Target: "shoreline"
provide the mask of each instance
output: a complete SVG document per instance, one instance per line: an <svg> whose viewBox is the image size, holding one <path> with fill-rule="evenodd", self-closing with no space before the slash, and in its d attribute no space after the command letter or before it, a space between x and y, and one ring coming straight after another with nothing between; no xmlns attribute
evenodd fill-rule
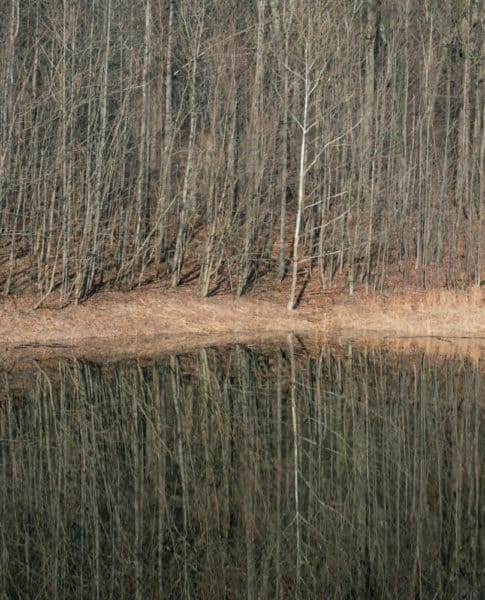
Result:
<svg viewBox="0 0 485 600"><path fill-rule="evenodd" d="M284 340L289 333L331 344L381 345L404 352L424 351L445 356L458 356L485 359L485 290L478 288L463 292L437 290L389 295L356 295L350 298L336 292L311 295L294 311L287 311L285 296L277 291L253 293L238 299L226 294L208 298L198 297L188 288L161 290L158 285L129 292L100 292L82 304L34 309L35 301L28 298L5 298L0 301L0 364L9 366L31 361L65 357L69 358L115 360L124 358L153 357L167 352L187 351L210 345L236 343L261 343L272 340Z"/></svg>

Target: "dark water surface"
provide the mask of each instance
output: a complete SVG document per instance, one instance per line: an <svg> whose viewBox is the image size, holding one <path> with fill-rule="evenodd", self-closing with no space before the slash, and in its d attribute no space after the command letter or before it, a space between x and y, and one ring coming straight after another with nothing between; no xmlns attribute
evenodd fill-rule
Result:
<svg viewBox="0 0 485 600"><path fill-rule="evenodd" d="M355 351L350 348L307 348L294 338L284 348L224 347L146 361L101 364L69 361L15 373L0 372L0 598L98 599L367 598L485 598L485 472L484 453L485 372L479 361L434 359L423 354L405 357L382 350Z"/></svg>

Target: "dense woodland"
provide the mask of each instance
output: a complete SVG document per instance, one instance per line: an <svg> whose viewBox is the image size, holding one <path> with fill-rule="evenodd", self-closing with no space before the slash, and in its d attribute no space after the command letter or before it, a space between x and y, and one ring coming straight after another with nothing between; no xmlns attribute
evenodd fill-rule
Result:
<svg viewBox="0 0 485 600"><path fill-rule="evenodd" d="M263 277L270 283L287 278L292 308L297 278L311 277L330 289L339 277L350 294L359 286L368 291L386 289L391 282L426 287L479 285L484 276L485 132L485 0L60 0L5 0L0 13L0 289L3 294L35 293L41 301L54 291L65 301L83 299L103 285L126 290L155 278L177 285L194 280L203 296L224 288L241 295Z"/></svg>

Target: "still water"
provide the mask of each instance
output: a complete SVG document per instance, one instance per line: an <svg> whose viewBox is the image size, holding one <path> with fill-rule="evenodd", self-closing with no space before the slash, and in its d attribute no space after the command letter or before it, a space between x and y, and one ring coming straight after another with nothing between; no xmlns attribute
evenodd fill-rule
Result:
<svg viewBox="0 0 485 600"><path fill-rule="evenodd" d="M38 366L27 372L0 372L0 590L2 600L21 598L177 599L296 598L322 599L399 598L485 598L485 475L484 450L485 374L480 361L436 359L419 353L411 358L380 349L358 351L349 347L309 347L293 337L280 347L225 346L149 361L132 361L109 364L70 361Z"/></svg>

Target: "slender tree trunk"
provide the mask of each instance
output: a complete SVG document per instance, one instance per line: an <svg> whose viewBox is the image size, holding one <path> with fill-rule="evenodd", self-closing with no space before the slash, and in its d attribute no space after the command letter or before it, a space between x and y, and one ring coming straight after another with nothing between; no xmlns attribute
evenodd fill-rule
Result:
<svg viewBox="0 0 485 600"><path fill-rule="evenodd" d="M146 0L145 13L145 29L144 52L141 80L142 92L142 103L140 119L139 145L138 152L138 168L136 198L136 227L134 245L134 254L139 253L144 238L147 236L149 227L149 204L146 196L148 192L147 185L147 174L149 170L149 159L148 152L149 144L148 115L150 95L148 72L150 68L151 58L151 0ZM140 269L140 260L132 260L132 282Z"/></svg>
<svg viewBox="0 0 485 600"><path fill-rule="evenodd" d="M289 79L288 64L289 42L288 32L286 30L284 44L284 57L285 63L282 74L283 78L282 107L282 122L280 135L281 139L281 181L280 204L279 261L279 278L281 282L286 274L286 212L288 179L288 129L289 107Z"/></svg>
<svg viewBox="0 0 485 600"><path fill-rule="evenodd" d="M195 38L193 46L193 53L191 59L191 75L189 105L190 122L189 123L189 133L187 145L187 156L181 198L179 224L176 242L173 262L172 285L174 287L179 286L181 279L181 274L186 250L188 234L188 222L191 206L191 198L193 193L194 183L193 179L194 163L194 148L197 122L196 101L197 88L196 81L201 39L203 24L203 14L198 24Z"/></svg>
<svg viewBox="0 0 485 600"><path fill-rule="evenodd" d="M298 201L294 236L293 240L292 263L292 274L290 296L287 308L292 311L295 307L297 278L299 259L299 251L300 233L304 207L305 195L305 184L307 169L306 163L307 139L309 131L308 126L309 107L310 97L312 93L312 83L310 80L310 68L308 52L308 48L306 45L305 50L305 74L303 83L304 87L303 113L301 124L301 135L298 182Z"/></svg>

